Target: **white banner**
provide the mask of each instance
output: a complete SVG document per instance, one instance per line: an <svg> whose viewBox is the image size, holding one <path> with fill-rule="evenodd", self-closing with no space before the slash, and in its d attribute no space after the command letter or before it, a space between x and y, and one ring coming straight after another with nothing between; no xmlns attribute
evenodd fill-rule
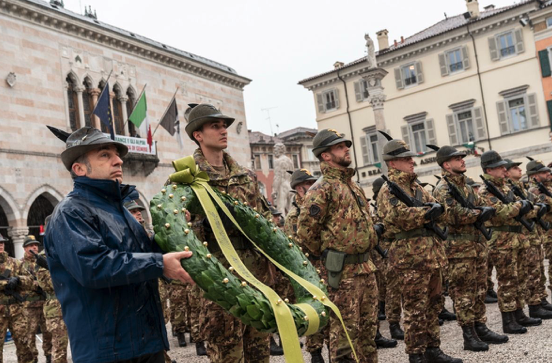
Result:
<svg viewBox="0 0 552 363"><path fill-rule="evenodd" d="M129 153L145 154L154 155L156 154L156 144L154 141L152 144L151 151L149 150L149 146L146 138L139 138L131 137L120 135L115 135L115 140L124 144L128 147ZM107 136L106 137L110 138L110 134L103 134Z"/></svg>

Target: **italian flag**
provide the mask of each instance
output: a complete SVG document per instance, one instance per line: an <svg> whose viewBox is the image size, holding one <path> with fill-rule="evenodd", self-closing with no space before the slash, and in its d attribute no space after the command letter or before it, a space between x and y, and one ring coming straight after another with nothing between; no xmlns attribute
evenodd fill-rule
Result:
<svg viewBox="0 0 552 363"><path fill-rule="evenodd" d="M147 104L146 99L145 88L129 117L129 121L133 123L139 129L145 120L145 127L147 134L147 142L149 146L149 150L151 151L152 145L153 139L152 141L152 136L150 124L147 115Z"/></svg>

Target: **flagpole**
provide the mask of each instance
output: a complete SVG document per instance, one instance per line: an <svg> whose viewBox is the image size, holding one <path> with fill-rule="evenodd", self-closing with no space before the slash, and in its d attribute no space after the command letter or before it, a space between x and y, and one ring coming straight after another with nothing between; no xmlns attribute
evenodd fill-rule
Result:
<svg viewBox="0 0 552 363"><path fill-rule="evenodd" d="M133 106L133 108L132 110L128 116L123 127L123 131L125 129L127 124L128 124L129 118L131 116L135 109L144 92L147 85L147 83L146 83L143 88L139 96L136 100Z"/></svg>
<svg viewBox="0 0 552 363"><path fill-rule="evenodd" d="M180 87L177 87L177 88L168 105L162 116L159 120L163 120L164 117L168 111L170 106L171 105L173 100L174 100L177 93ZM158 124L155 129L152 135L152 139L155 134L156 131L160 125L160 122L158 122Z"/></svg>

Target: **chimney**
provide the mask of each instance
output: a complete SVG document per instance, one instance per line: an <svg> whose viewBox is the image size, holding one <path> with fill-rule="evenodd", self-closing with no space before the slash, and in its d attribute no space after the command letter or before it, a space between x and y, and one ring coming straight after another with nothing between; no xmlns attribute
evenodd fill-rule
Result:
<svg viewBox="0 0 552 363"><path fill-rule="evenodd" d="M401 43L404 43L404 38L405 37L401 36Z"/></svg>
<svg viewBox="0 0 552 363"><path fill-rule="evenodd" d="M344 63L339 61L336 61L333 66L334 66L334 69L336 69L340 68L344 66Z"/></svg>
<svg viewBox="0 0 552 363"><path fill-rule="evenodd" d="M470 12L472 18L476 18L480 16L479 5L478 0L466 0L466 3L468 12Z"/></svg>
<svg viewBox="0 0 552 363"><path fill-rule="evenodd" d="M382 30L381 30L376 33L378 42L379 50L380 51L381 51L388 48L389 46L388 30L386 29Z"/></svg>

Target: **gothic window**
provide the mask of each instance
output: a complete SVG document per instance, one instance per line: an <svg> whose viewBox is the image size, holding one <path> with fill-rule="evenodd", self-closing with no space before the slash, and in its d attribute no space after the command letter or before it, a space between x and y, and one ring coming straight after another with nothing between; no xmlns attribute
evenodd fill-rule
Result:
<svg viewBox="0 0 552 363"><path fill-rule="evenodd" d="M119 87L114 86L115 97L112 101L114 117L114 121L115 133L119 135L124 135L124 125L125 121L123 117L123 111L121 101L120 103L119 98L123 97L123 93Z"/></svg>
<svg viewBox="0 0 552 363"><path fill-rule="evenodd" d="M68 103L69 119L71 130L75 131L80 128L78 109L78 96L76 90L76 84L70 76L67 76L66 80L67 84L67 97Z"/></svg>
<svg viewBox="0 0 552 363"><path fill-rule="evenodd" d="M83 99L84 116L85 126L93 127L93 115L92 113L95 105L92 96L92 83L87 77L83 83L85 90L82 95Z"/></svg>

